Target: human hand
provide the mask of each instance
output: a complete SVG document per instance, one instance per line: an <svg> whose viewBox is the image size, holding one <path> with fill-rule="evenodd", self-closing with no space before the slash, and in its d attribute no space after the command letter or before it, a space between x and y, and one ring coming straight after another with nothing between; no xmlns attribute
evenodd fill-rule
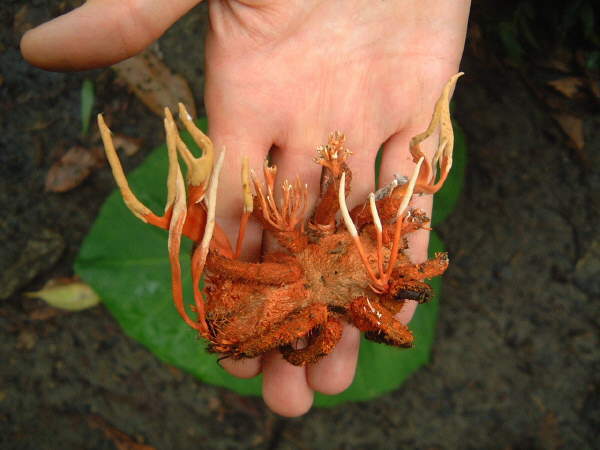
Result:
<svg viewBox="0 0 600 450"><path fill-rule="evenodd" d="M209 118L209 134L217 147L229 148L228 170L221 174L218 219L233 243L238 229L240 203L239 156L248 155L251 167L260 167L270 149L281 180L298 176L311 187L311 204L317 199L320 167L310 162L316 146L326 141L329 131L340 130L346 134L348 147L354 152L349 164L353 172L353 189L348 201L350 208L374 189L374 162L377 151L383 145L381 180L385 183L396 173L409 175L414 167L408 149L408 140L425 129L443 85L457 70L464 43L469 2L446 2L439 0L392 2L374 2L367 0L208 0L211 25L206 44L206 107ZM25 35L22 44L23 55L32 63L48 69L81 69L111 64L139 52L163 33L170 24L199 2L195 0L125 2L121 0L89 0L84 6ZM272 410L284 416L299 416L311 407L314 390L333 395L346 389L353 380L359 347L359 331L346 324L341 341L330 355L309 368L293 367L276 352L251 360L222 360L225 369L242 378L264 372L263 397ZM421 230L409 236L409 249L415 263L426 259L428 232ZM256 258L262 245L261 229L256 225L247 227L244 258ZM431 213L431 195L416 199L414 206ZM407 324L417 304L409 302L398 318Z"/></svg>

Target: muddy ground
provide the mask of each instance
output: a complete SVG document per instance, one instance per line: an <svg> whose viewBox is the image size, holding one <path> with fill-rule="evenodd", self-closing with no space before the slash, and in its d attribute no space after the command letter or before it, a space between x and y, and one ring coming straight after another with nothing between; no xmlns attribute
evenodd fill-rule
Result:
<svg viewBox="0 0 600 450"><path fill-rule="evenodd" d="M453 261L446 275L436 343L431 363L395 392L378 400L313 411L295 420L282 419L270 413L259 399L245 398L206 384L161 362L139 344L126 337L104 307L37 320L35 312L45 307L39 300L23 298L23 292L38 289L49 278L71 275L75 256L102 203L114 185L107 167L99 169L77 188L62 194L44 192L44 180L49 167L73 144L91 142L80 137L79 121L80 87L86 77L94 82L97 95L95 111L111 110L124 134L144 137L144 149L126 162L126 170L135 167L163 138L157 119L120 83L110 69L74 74L53 74L32 68L19 57L18 40L28 23L36 24L70 6L68 2L6 2L0 8L0 207L0 270L0 333L0 447L8 449L113 449L115 444L89 417L100 418L139 441L160 449L227 448L301 449L308 448L596 448L600 441L600 351L598 347L600 313L600 116L596 102L578 104L576 113L583 117L585 147L575 152L538 94L535 71L481 58L470 44L462 67L466 73L456 94L456 117L468 137L469 157L465 188L455 213L439 229ZM200 32L206 24L203 5L179 22L159 43L166 62L194 85L199 106L202 78Z"/></svg>

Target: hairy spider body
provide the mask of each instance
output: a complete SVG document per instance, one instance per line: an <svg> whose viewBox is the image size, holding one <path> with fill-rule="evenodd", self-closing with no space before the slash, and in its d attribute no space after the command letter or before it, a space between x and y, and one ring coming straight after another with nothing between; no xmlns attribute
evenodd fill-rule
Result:
<svg viewBox="0 0 600 450"><path fill-rule="evenodd" d="M340 320L351 323L367 333L368 338L402 347L410 347L414 338L407 327L396 321L396 330L388 331L378 315L383 307L392 313L399 312L406 299L426 301L430 298L430 287L421 281L439 275L446 269L448 261L444 253L425 264L412 264L404 254L398 259L394 279L398 285L395 293L376 294L369 286L371 281L363 267L360 256L348 231L342 230L321 238L294 255L275 253L266 255L263 263L245 263L231 264L233 260L209 254L206 265L207 320L211 334L210 350L235 358L254 357L285 344L284 354L289 361L309 365L325 354L325 350L313 352L300 360L290 346L303 337L310 342L320 339L327 341L320 344L333 348L341 336ZM265 279L249 268L262 268L267 261L290 270L274 279ZM365 230L363 244L372 264L376 264L376 243L369 230ZM299 320L301 312L310 311L305 318ZM384 262L388 261L389 251L386 247ZM326 338L320 336L328 331L330 335ZM282 332L289 333L283 339Z"/></svg>
<svg viewBox="0 0 600 450"><path fill-rule="evenodd" d="M182 104L179 117L203 150L203 157L195 158L180 138L170 112L166 110L165 125L169 155L168 196L164 216L157 217L137 199L128 186L106 126L100 115L99 122L108 158L126 204L139 219L169 230L169 254L172 270L174 304L185 322L209 342L209 350L235 359L256 357L277 348L290 363L297 365L312 364L332 351L342 336L342 322L351 323L375 341L399 347L410 347L414 339L409 329L394 317L407 301L427 302L431 297L431 288L423 281L442 274L448 266L448 257L444 252L423 263L413 264L405 254L408 234L426 227L429 221L424 212L407 206L414 195L432 194L441 188L451 167L453 138L448 105L450 92L461 73L448 82L437 103L428 129L411 140L410 151L416 164L413 176L396 178L349 213L345 199L350 190L351 172L346 162L349 152L344 145L344 136L337 132L331 134L327 145L318 148L316 162L322 166L320 197L310 218L305 213L309 188L296 179L293 183L283 181L280 192L275 192L276 168L264 165L264 185L250 175L245 160L242 171L243 207L237 244L234 250L215 220L216 193L224 152L215 161L212 143L193 123ZM266 254L260 263L239 260L246 225L251 216L257 219L278 241L282 251ZM190 317L184 304L179 261L179 249L182 234L194 240L192 271L196 319ZM430 162L426 160L418 145L437 130L439 134L438 148ZM187 190L177 160L177 152L188 166ZM200 289L200 277L205 274L204 298Z"/></svg>

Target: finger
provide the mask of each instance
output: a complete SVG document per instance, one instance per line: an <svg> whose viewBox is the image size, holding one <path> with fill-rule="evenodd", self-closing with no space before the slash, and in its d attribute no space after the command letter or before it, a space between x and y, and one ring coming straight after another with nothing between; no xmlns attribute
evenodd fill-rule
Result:
<svg viewBox="0 0 600 450"><path fill-rule="evenodd" d="M308 385L316 391L329 395L334 395L342 392L348 388L352 383L356 368L360 343L360 333L358 329L348 324L344 324L342 337L330 355L322 359L315 364L307 368L307 377Z"/></svg>
<svg viewBox="0 0 600 450"><path fill-rule="evenodd" d="M217 211L217 223L223 228L234 251L237 242L240 225L240 220L243 209L243 195L241 177L242 157L247 156L249 167L256 170L261 167L271 145L271 140L262 132L264 128L248 119L246 121L239 119L237 123L232 123L231 118L239 118L238 115L223 113L223 109L212 101L207 104L211 119L209 123L209 134L217 151L227 148L227 157L219 185ZM241 260L256 261L260 254L262 243L262 229L257 221L250 220L247 224L242 245ZM232 375L242 378L251 378L260 373L262 364L261 357L237 360L230 358L221 360L221 366Z"/></svg>
<svg viewBox="0 0 600 450"><path fill-rule="evenodd" d="M59 71L82 70L110 65L137 54L157 39L180 17L202 0L139 0L90 0L82 6L66 14L28 31L21 40L21 50L25 59L32 64L43 69Z"/></svg>
<svg viewBox="0 0 600 450"><path fill-rule="evenodd" d="M256 358L235 360L231 358L222 359L219 363L226 371L235 376L241 378L251 378L259 374L261 370L261 357Z"/></svg>
<svg viewBox="0 0 600 450"><path fill-rule="evenodd" d="M257 136L241 136L223 133L223 127L213 126L210 133L216 148L219 152L224 146L227 150L227 159L221 175L217 197L217 222L227 236L234 252L240 228L240 220L243 209L243 203L241 177L242 158L245 154L248 158L250 167L261 167L269 147L266 141ZM262 230L259 223L252 220L247 223L242 244L241 260L256 261L260 254L262 243ZM257 358L237 360L227 358L220 361L222 367L232 375L242 378L250 378L256 376L261 370L261 358Z"/></svg>
<svg viewBox="0 0 600 450"><path fill-rule="evenodd" d="M402 307L401 311L397 313L394 317L400 322L406 326L412 319L418 305L418 302L411 300L406 300Z"/></svg>
<svg viewBox="0 0 600 450"><path fill-rule="evenodd" d="M209 122L209 133L217 151L227 148L227 156L219 184L217 211L217 222L225 232L233 249L235 250L243 207L243 194L241 180L242 157L248 157L249 167L255 170L261 168L270 148L270 141L263 134L252 134L248 131L244 136L238 134L239 127L231 131L227 123L217 122ZM256 220L250 220L247 225L242 246L241 259L255 261L260 254L262 238L262 228Z"/></svg>
<svg viewBox="0 0 600 450"><path fill-rule="evenodd" d="M294 366L284 360L281 354L277 351L273 351L263 356L263 397L266 404L273 412L286 417L297 417L306 413L311 407L313 402L314 394L313 390L309 387L306 378L306 369L303 367Z"/></svg>
<svg viewBox="0 0 600 450"><path fill-rule="evenodd" d="M310 133L290 133L291 138L272 154L273 163L278 167L278 181L282 182L286 178L290 180L298 176L309 187L308 219L312 214L315 204L318 200L322 167L312 162L316 154L316 147L327 143L328 134L337 129L341 131L349 130L346 135L346 147L352 151L346 162L352 171L351 191L348 198L348 204L353 205L363 201L374 188L374 166L375 156L382 141L374 134L357 133L346 121L346 127L340 127L332 121L329 127L322 127L319 132L314 126ZM341 339L331 354L316 364L306 369L306 381L308 389L313 389L326 394L334 394L342 392L352 383L357 363L360 334L356 328L346 325ZM266 249L274 248L272 240L267 240ZM282 365L287 364L289 371L291 366L283 360Z"/></svg>

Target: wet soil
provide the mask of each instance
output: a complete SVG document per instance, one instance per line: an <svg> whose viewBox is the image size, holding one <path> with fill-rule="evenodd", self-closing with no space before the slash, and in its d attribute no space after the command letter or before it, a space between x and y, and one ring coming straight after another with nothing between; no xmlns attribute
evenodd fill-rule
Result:
<svg viewBox="0 0 600 450"><path fill-rule="evenodd" d="M0 9L0 203L0 278L0 447L9 449L74 448L113 449L116 445L89 418L97 416L139 441L161 449L208 448L266 448L271 449L342 448L595 448L600 441L600 301L600 115L596 106L584 114L585 148L574 152L530 83L533 72L485 62L468 50L462 67L466 73L456 94L456 117L467 135L469 157L465 188L456 211L439 229L453 261L446 276L437 339L431 363L393 393L373 401L315 410L296 420L281 419L268 411L260 399L244 398L204 383L160 362L142 346L128 338L103 306L78 313L63 313L41 320L34 312L44 308L40 301L23 297L24 292L38 289L49 278L72 275L73 260L103 201L114 185L107 166L97 170L77 188L62 194L44 192L44 178L50 166L73 144L95 145L97 136L81 138L79 112L82 80L92 79L97 94L95 111L110 111L124 134L144 137L144 149L126 161L126 170L136 166L163 138L157 119L118 81L110 69L74 74L47 73L29 66L19 57L18 40L28 23L36 24L69 8L70 2L5 2ZM202 5L179 22L158 44L168 65L188 79L200 96L202 79L202 44L198 37L207 23Z"/></svg>

